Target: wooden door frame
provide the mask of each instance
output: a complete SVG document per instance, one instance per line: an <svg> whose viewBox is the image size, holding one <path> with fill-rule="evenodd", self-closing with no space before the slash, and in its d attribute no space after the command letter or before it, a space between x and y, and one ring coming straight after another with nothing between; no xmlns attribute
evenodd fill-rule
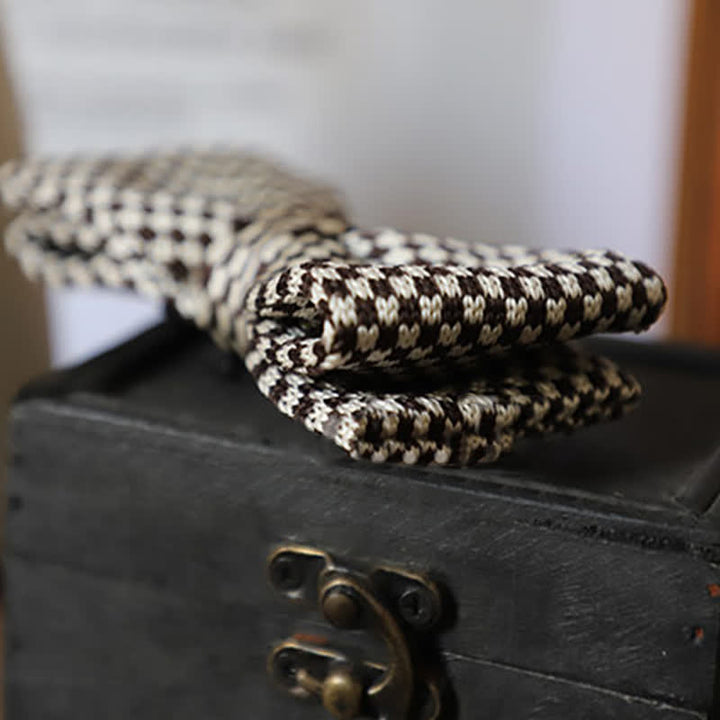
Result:
<svg viewBox="0 0 720 720"><path fill-rule="evenodd" d="M671 325L673 338L705 344L720 344L720 40L720 3L716 0L694 0L690 25L682 162L680 173L674 255L674 275L671 292Z"/></svg>

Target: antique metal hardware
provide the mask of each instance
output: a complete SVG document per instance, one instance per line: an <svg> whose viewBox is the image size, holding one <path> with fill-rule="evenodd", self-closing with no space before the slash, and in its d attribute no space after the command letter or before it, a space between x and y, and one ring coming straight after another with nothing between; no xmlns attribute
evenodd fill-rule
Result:
<svg viewBox="0 0 720 720"><path fill-rule="evenodd" d="M441 696L437 679L431 677L413 655L412 635L429 631L441 618L441 595L435 583L421 575L383 566L362 570L338 564L328 553L306 546L284 546L272 553L268 562L270 580L274 588L290 600L316 606L334 629L357 632L363 631L382 641L385 657L381 663L355 657L348 651L328 647L324 640L306 636L295 636L277 645L270 654L268 668L271 677L296 698L319 700L331 715L339 720L365 717L380 720L409 720L410 716L428 720L436 720L440 714Z"/></svg>

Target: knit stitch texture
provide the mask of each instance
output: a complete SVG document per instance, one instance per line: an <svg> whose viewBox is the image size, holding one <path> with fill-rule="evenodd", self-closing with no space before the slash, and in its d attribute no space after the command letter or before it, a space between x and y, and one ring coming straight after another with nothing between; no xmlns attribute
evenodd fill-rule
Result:
<svg viewBox="0 0 720 720"><path fill-rule="evenodd" d="M0 169L0 196L19 213L6 232L6 245L28 275L55 285L103 285L172 300L179 313L210 333L219 346L240 353L262 393L284 413L335 442L354 457L406 463L468 465L495 459L523 435L569 430L623 414L640 397L639 383L610 362L567 342L592 333L642 331L656 321L666 301L666 286L652 269L612 251L561 252L464 242L386 229L367 231L352 227L337 193L261 158L243 153L192 152L127 158L35 160L8 163Z"/></svg>

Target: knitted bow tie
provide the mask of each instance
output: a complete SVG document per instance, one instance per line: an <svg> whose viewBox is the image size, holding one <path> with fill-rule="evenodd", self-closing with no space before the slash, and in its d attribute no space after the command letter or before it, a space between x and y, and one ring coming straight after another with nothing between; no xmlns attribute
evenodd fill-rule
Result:
<svg viewBox="0 0 720 720"><path fill-rule="evenodd" d="M569 252L535 251L515 246L498 247L391 230L365 231L352 227L335 192L247 154L191 153L121 159L10 162L0 170L2 200L21 212L7 230L6 243L27 274L57 284L112 286L172 300L180 314L207 330L221 347L239 352L262 392L280 411L331 439L354 457L407 463L470 464L495 459L520 436L574 428L621 415L640 396L637 382L610 362L566 343L573 338L599 332L642 331L657 319L667 298L662 279L648 267L610 251Z"/></svg>

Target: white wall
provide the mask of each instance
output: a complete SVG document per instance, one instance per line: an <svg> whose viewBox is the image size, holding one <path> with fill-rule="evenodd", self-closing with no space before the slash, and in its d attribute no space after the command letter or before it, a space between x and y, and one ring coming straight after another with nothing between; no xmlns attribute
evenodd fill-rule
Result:
<svg viewBox="0 0 720 720"><path fill-rule="evenodd" d="M358 220L494 241L549 246L614 246L668 270L688 0L392 0L5 0L11 59L27 124L31 152L135 148L218 141L262 147L343 184ZM59 364L76 360L158 317L158 307L140 300L65 292L50 294L54 357Z"/></svg>

